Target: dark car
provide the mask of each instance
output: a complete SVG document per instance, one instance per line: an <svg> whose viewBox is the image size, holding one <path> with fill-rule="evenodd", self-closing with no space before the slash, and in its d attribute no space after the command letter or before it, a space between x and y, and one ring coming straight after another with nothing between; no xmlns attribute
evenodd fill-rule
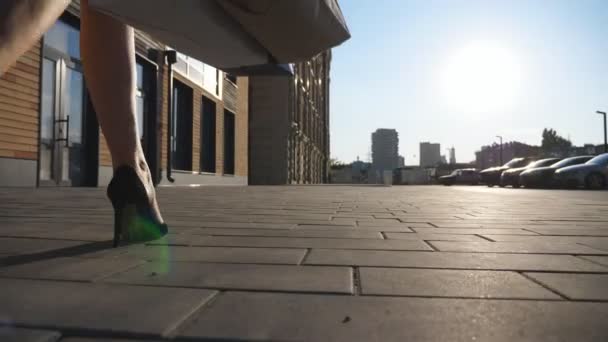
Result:
<svg viewBox="0 0 608 342"><path fill-rule="evenodd" d="M534 188L535 187L551 187L555 186L554 172L557 170L564 167L582 164L593 158L593 156L579 156L575 157L567 158L549 166L536 168L523 171L520 175L520 184L526 187Z"/></svg>
<svg viewBox="0 0 608 342"><path fill-rule="evenodd" d="M604 189L608 184L608 153L604 153L593 158L583 164L570 166L558 169L555 173L555 178L558 184L568 187L573 187L584 186L589 189Z"/></svg>
<svg viewBox="0 0 608 342"><path fill-rule="evenodd" d="M442 184L448 186L455 184L464 184L477 185L479 182L479 176L478 172L474 169L458 169L453 171L450 175L439 177L438 181Z"/></svg>
<svg viewBox="0 0 608 342"><path fill-rule="evenodd" d="M515 158L510 161L502 166L494 167L482 170L480 173L480 181L490 187L492 187L496 185L500 185L500 179L502 172L511 168L515 168L522 167L530 163L532 159L528 157L524 158Z"/></svg>
<svg viewBox="0 0 608 342"><path fill-rule="evenodd" d="M536 161L534 161L523 167L516 168L512 168L504 171L501 175L500 185L504 187L510 185L514 188L520 187L520 183L519 181L520 175L523 171L534 169L538 167L544 167L549 166L558 162L562 159L558 158L547 158Z"/></svg>

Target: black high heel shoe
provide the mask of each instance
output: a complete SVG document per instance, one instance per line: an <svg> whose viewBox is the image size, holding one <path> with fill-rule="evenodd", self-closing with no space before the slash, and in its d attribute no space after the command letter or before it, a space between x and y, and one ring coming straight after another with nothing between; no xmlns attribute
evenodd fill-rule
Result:
<svg viewBox="0 0 608 342"><path fill-rule="evenodd" d="M165 223L159 222L150 203L146 189L144 185L133 168L129 166L121 166L114 171L114 175L107 189L107 195L112 203L114 210L114 240L113 244L116 248L121 241L132 242L138 242L154 240L158 239L167 234L169 228Z"/></svg>

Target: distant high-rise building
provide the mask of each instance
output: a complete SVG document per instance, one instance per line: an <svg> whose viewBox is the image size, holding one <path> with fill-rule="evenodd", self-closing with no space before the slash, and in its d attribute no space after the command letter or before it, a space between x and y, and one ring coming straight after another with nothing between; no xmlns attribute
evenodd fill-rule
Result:
<svg viewBox="0 0 608 342"><path fill-rule="evenodd" d="M440 145L439 143L421 142L420 145L420 167L434 167L441 163Z"/></svg>
<svg viewBox="0 0 608 342"><path fill-rule="evenodd" d="M398 145L399 141L398 136L398 132L394 129L378 129L372 133L372 169L376 175L382 175L384 171L392 171L399 166L399 162Z"/></svg>
<svg viewBox="0 0 608 342"><path fill-rule="evenodd" d="M449 164L456 164L455 148L453 147L449 149Z"/></svg>
<svg viewBox="0 0 608 342"><path fill-rule="evenodd" d="M404 167L405 165L405 159L404 157L400 155L398 158L398 167Z"/></svg>

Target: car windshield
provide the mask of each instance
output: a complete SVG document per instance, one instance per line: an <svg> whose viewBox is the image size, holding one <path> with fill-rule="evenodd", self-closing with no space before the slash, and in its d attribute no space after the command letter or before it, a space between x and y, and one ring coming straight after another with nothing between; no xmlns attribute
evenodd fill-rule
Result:
<svg viewBox="0 0 608 342"><path fill-rule="evenodd" d="M586 162L586 164L591 164L602 165L608 165L608 153L604 153L604 154L599 155Z"/></svg>
<svg viewBox="0 0 608 342"><path fill-rule="evenodd" d="M573 165L581 164L586 162L588 161L593 157L574 157L572 158L568 158L551 165L552 167L556 168L560 168Z"/></svg>
<svg viewBox="0 0 608 342"><path fill-rule="evenodd" d="M454 176L456 176L460 174L460 170L455 170L449 175Z"/></svg>
<svg viewBox="0 0 608 342"><path fill-rule="evenodd" d="M510 167L516 167L521 165L523 160L525 160L522 158L516 158L510 161L506 164L503 166Z"/></svg>
<svg viewBox="0 0 608 342"><path fill-rule="evenodd" d="M558 161L560 160L556 158L548 158L550 159L545 159L537 161L529 165L529 167L535 168L548 166L553 164Z"/></svg>

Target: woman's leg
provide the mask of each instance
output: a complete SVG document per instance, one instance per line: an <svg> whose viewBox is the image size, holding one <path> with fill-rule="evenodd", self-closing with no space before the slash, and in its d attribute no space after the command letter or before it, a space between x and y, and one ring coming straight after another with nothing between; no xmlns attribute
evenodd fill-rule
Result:
<svg viewBox="0 0 608 342"><path fill-rule="evenodd" d="M71 0L0 0L0 75L7 71L9 67L39 39L57 19L69 4Z"/></svg>
<svg viewBox="0 0 608 342"><path fill-rule="evenodd" d="M135 106L135 80L136 74L135 67L134 34L133 29L111 17L90 9L88 5L88 0L81 0L81 53L85 78L97 116L111 154L114 169L126 165L131 167L135 170L146 187L152 205L155 210L159 222L163 222L156 203L154 187L137 133Z"/></svg>

